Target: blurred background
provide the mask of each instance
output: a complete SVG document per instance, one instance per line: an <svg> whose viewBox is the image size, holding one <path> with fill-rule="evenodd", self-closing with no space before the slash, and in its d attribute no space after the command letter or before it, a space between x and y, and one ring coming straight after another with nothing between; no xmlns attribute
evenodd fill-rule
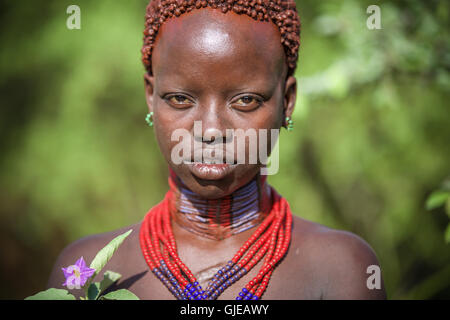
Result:
<svg viewBox="0 0 450 320"><path fill-rule="evenodd" d="M450 1L376 1L381 10L381 29L369 30L365 24L370 15L365 11L372 2L355 0L333 1L297 0L302 23L302 42L297 73L299 84L293 132L283 130L280 137L280 171L267 180L290 202L293 212L306 219L358 234L373 247L380 261L389 299L450 299L450 203L449 199L450 181L450 76L449 27ZM91 234L109 231L141 221L149 208L161 201L167 189L167 165L160 154L152 131L145 122L146 108L143 83L144 68L140 62L146 0L122 1L101 0L91 1L11 1L0 1L0 152L0 299L20 299L44 289L52 266L61 250L72 241ZM81 9L81 30L70 30L66 27L67 7L76 3Z"/></svg>

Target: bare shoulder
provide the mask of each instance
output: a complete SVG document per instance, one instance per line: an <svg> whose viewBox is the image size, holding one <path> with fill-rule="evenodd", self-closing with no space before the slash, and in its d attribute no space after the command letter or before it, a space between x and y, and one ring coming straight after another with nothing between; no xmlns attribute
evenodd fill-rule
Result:
<svg viewBox="0 0 450 320"><path fill-rule="evenodd" d="M134 230L133 231L122 244L119 251L113 257L113 258L108 264L116 262L112 260L127 261L126 255L131 253L135 249L134 247L138 240L138 233L140 224L136 224L109 232L87 236L77 240L65 247L59 255L52 269L47 285L48 288L62 288L62 283L65 281L63 273L61 269L70 265L72 265L82 256L88 266L99 250L102 248L117 236L131 229ZM82 293L75 290L71 292L77 296Z"/></svg>
<svg viewBox="0 0 450 320"><path fill-rule="evenodd" d="M294 217L292 248L304 258L298 261L308 261L309 267L320 288L320 296L324 299L385 299L386 295L379 262L373 248L361 237L351 232L334 229L298 217Z"/></svg>

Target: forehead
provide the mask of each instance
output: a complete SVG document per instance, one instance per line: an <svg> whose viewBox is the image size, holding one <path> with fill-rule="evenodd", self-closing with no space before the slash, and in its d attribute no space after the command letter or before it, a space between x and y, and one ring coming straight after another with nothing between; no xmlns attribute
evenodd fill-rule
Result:
<svg viewBox="0 0 450 320"><path fill-rule="evenodd" d="M204 8L186 13L178 17L167 20L161 27L158 33L152 57L152 65L155 78L161 78L173 77L177 78L188 77L192 80L197 76L201 78L208 77L210 82L221 79L227 81L245 81L258 78L279 78L286 70L286 66L284 50L281 44L281 37L277 27L271 22L254 20L246 15L239 15L233 12L224 13L210 8Z"/></svg>

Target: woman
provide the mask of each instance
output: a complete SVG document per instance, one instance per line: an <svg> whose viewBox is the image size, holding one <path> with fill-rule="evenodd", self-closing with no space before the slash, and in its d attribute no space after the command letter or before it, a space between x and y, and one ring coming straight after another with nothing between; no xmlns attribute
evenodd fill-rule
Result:
<svg viewBox="0 0 450 320"><path fill-rule="evenodd" d="M266 183L266 176L261 174L264 164L262 160L251 162L250 142L244 142L243 154L237 150L237 129L252 130L260 134L257 141L272 137L273 129L292 128L291 114L294 110L296 95L296 80L293 76L298 54L300 25L294 1L234 1L154 0L147 6L146 27L144 34L143 61L147 71L145 77L146 98L149 110L147 121L154 128L159 147L169 166L169 190L163 200L149 211L141 223L112 232L83 238L65 248L57 260L48 287L60 287L64 280L61 270L81 256L90 262L95 253L111 239L130 228L134 230L105 268L121 273L123 277L117 286L129 289L142 299L319 299L385 299L383 280L377 288L368 287L368 266L379 265L375 253L365 241L352 233L331 229L292 215L288 202ZM184 139L173 139L174 132L184 132ZM258 156L265 147L270 152L271 146L258 145ZM182 146L183 152L173 152Z"/></svg>

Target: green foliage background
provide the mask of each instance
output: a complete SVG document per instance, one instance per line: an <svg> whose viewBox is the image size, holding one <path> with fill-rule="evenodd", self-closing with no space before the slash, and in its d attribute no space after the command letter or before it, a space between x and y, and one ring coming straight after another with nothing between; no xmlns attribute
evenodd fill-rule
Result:
<svg viewBox="0 0 450 320"><path fill-rule="evenodd" d="M366 27L368 0L323 1L303 0L297 2L302 21L302 43L297 74L299 80L297 105L294 115L295 129L288 134L284 129L280 137L280 172L268 180L290 203L295 214L331 227L352 231L367 240L375 250L380 261L389 299L450 298L450 250L444 239L444 231L449 221L443 206L427 212L424 205L428 196L443 183L450 173L450 139L449 94L450 88L449 1L376 1L381 8L382 30L370 30ZM167 189L167 167L157 147L152 131L145 123L146 109L143 84L143 68L140 58L146 1L81 0L77 1L11 1L0 3L0 87L1 97L0 122L0 298L20 299L44 289L52 265L61 249L72 241L89 234L105 232L138 222L150 207L161 201ZM66 9L72 3L81 7L81 30L68 30Z"/></svg>

